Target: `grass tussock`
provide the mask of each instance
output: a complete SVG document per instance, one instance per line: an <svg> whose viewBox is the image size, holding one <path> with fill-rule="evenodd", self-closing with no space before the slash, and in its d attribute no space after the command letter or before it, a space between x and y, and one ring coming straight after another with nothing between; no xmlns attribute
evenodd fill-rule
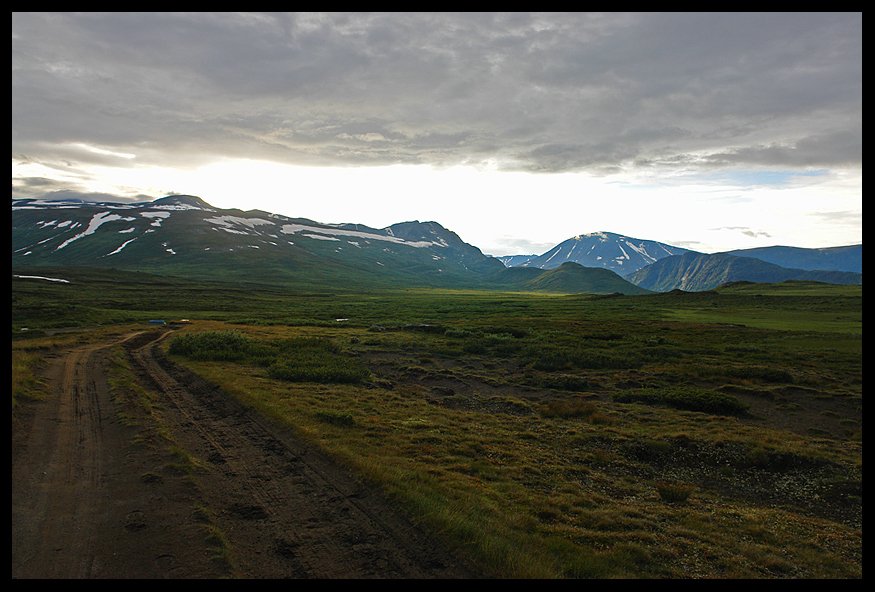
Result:
<svg viewBox="0 0 875 592"><path fill-rule="evenodd" d="M44 394L46 390L45 382L38 375L39 369L44 365L43 359L40 355L24 351L13 350L12 354L11 375L11 405L13 416L20 401L26 398L32 399L37 398Z"/></svg>
<svg viewBox="0 0 875 592"><path fill-rule="evenodd" d="M292 382L338 383L361 383L369 377L369 371L354 359L343 355L338 345L330 340L321 338L287 338L264 343L254 340L239 330L226 330L186 334L172 338L168 350L170 354L200 361L226 361L247 362L266 367L270 378Z"/></svg>
<svg viewBox="0 0 875 592"><path fill-rule="evenodd" d="M643 388L615 394L613 399L620 403L641 403L649 405L663 405L677 409L720 415L741 415L746 414L750 406L731 394L692 387L667 387L665 388Z"/></svg>
<svg viewBox="0 0 875 592"><path fill-rule="evenodd" d="M656 484L656 488L658 492L660 499L668 503L683 503L688 501L695 489L695 486L686 484L670 483L661 482Z"/></svg>

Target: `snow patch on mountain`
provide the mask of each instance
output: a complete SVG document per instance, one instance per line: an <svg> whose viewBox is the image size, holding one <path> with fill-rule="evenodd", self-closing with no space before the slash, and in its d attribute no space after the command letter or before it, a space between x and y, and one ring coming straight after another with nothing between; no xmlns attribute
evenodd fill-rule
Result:
<svg viewBox="0 0 875 592"><path fill-rule="evenodd" d="M512 260L508 258L505 264L550 269L560 266L563 262L575 262L587 267L603 267L624 275L651 264L664 257L688 251L650 240L642 240L608 232L594 232L581 234L562 242L540 256L519 260Z"/></svg>
<svg viewBox="0 0 875 592"><path fill-rule="evenodd" d="M150 207L158 208L164 210L172 211L195 210L199 210L203 211L214 212L215 210L207 208L195 206L195 205L185 203L169 204L155 205L157 204L149 203Z"/></svg>
<svg viewBox="0 0 875 592"><path fill-rule="evenodd" d="M134 241L138 237L135 237L123 243L123 244L113 251L107 254L106 256L109 256L114 255L120 252L129 244Z"/></svg>
<svg viewBox="0 0 875 592"><path fill-rule="evenodd" d="M204 220L210 223L228 227L235 224L242 225L253 229L257 226L268 225L272 226L276 224L271 221L258 218L245 218L233 216L217 216L219 217L208 218Z"/></svg>
<svg viewBox="0 0 875 592"><path fill-rule="evenodd" d="M140 215L146 218L152 218L154 219L150 226L160 227L162 221L170 216L170 213L165 211L148 211L146 212L141 212Z"/></svg>
<svg viewBox="0 0 875 592"><path fill-rule="evenodd" d="M634 244L626 240L625 244L636 252L642 257L647 260L651 263L656 261L656 259L648 253L645 249Z"/></svg>
<svg viewBox="0 0 875 592"><path fill-rule="evenodd" d="M35 279L48 281L62 283L70 283L69 280L57 278L46 277L42 276L24 275L16 275L14 273L12 277L22 279Z"/></svg>
<svg viewBox="0 0 875 592"><path fill-rule="evenodd" d="M324 240L341 240L335 237L340 236L357 238L369 240L377 240L390 242L420 248L428 247L433 245L438 246L445 246L437 242L427 241L406 241L402 239L391 235L391 231L387 231L389 234L384 235L337 228L328 228L311 226L299 224L285 224L281 227L281 231L285 234L294 234L301 233L306 237Z"/></svg>
<svg viewBox="0 0 875 592"><path fill-rule="evenodd" d="M86 230L65 241L65 242L58 246L56 250L59 250L67 246L71 243L83 237L94 233L102 224L117 220L123 220L130 221L130 220L116 214L112 214L111 212L102 212L93 216Z"/></svg>
<svg viewBox="0 0 875 592"><path fill-rule="evenodd" d="M12 210L40 209L48 207L55 209L75 209L83 207L83 202L78 201L54 200L49 200L35 199L33 200L23 200L13 201L12 206Z"/></svg>

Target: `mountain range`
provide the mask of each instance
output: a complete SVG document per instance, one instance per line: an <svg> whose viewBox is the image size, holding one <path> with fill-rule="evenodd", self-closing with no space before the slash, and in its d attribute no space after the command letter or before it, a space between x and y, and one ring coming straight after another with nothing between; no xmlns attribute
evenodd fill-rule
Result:
<svg viewBox="0 0 875 592"><path fill-rule="evenodd" d="M835 284L862 285L862 274L848 271L814 270L787 268L753 257L743 257L726 253L706 254L691 252L681 255L664 258L627 276L626 279L638 286L653 291L664 292L673 290L694 291L710 290L726 283L738 281L746 281L762 283L773 283L791 280L796 281L812 281Z"/></svg>
<svg viewBox="0 0 875 592"><path fill-rule="evenodd" d="M541 255L528 257L502 258L503 262L510 267L534 267L544 269L553 269L567 262L575 262L587 267L610 269L623 277L663 258L688 252L689 250L650 240L642 240L610 232L596 232L583 234L567 239Z"/></svg>
<svg viewBox="0 0 875 592"><path fill-rule="evenodd" d="M316 284L339 280L361 285L386 285L387 281L431 285L451 285L470 283L482 276L504 270L504 266L435 223L404 222L379 230L356 224L326 224L259 211L221 210L194 196L176 195L140 203L102 203L70 201L19 200L12 203L12 267L59 267L74 265L138 270L175 275L202 276L285 284Z"/></svg>
<svg viewBox="0 0 875 592"><path fill-rule="evenodd" d="M506 265L519 268L551 269L558 265L573 262L588 267L611 269L636 286L658 292L675 290L694 291L710 290L722 284L735 281L778 282L790 280L845 284L862 284L862 245L814 249L780 246L728 251L723 253L707 254L668 245L656 241L639 239L608 232L599 232L577 236L560 243L540 256L518 256L501 258Z"/></svg>
<svg viewBox="0 0 875 592"><path fill-rule="evenodd" d="M14 200L12 204L12 268L66 267L71 265L134 270L181 276L241 280L306 287L328 286L351 288L410 286L636 294L654 291L709 289L724 281L780 281L798 278L798 267L788 271L771 261L791 261L825 270L807 278L836 283L862 283L862 245L835 249L795 249L780 247L761 250L708 255L654 241L636 239L609 232L583 234L564 241L543 254L514 259L489 257L436 222L408 221L377 229L358 224L327 224L255 210L221 210L194 196L174 195L148 202L128 203L40 200ZM857 265L859 273L845 269Z"/></svg>

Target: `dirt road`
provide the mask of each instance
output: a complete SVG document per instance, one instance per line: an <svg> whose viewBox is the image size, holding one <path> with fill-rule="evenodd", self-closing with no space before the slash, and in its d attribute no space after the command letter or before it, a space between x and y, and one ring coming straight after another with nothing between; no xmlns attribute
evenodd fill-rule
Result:
<svg viewBox="0 0 875 592"><path fill-rule="evenodd" d="M47 377L52 383L52 398L24 404L12 435L12 578L209 578L233 576L248 578L468 578L480 575L405 518L377 488L368 485L195 376L165 359L157 345L165 335L150 332L119 337L111 342L86 345L55 356ZM180 469L180 457L132 410L113 398L105 376L109 352L121 342L140 381L154 397L153 405L175 446L201 461L193 472ZM223 536L228 553L219 552Z"/></svg>

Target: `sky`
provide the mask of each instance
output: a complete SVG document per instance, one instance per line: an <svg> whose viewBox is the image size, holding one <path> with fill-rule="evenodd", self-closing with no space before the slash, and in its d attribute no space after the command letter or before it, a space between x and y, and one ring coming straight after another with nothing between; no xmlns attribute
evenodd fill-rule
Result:
<svg viewBox="0 0 875 592"><path fill-rule="evenodd" d="M578 234L606 231L705 252L778 245L818 248L862 243L862 13L52 13L12 13L12 198L145 201L171 194L194 194L216 207L263 211L327 223L358 223L377 228L409 220L436 221L489 255L539 254Z"/></svg>

